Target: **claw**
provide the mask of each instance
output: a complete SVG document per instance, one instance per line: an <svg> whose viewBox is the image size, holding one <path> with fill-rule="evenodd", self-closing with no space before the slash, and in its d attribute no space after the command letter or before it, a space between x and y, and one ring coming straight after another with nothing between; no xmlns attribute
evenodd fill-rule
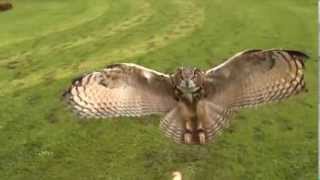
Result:
<svg viewBox="0 0 320 180"><path fill-rule="evenodd" d="M199 135L199 140L200 144L205 144L206 143L206 139L205 134L204 132L199 132L198 137Z"/></svg>
<svg viewBox="0 0 320 180"><path fill-rule="evenodd" d="M184 137L185 144L191 144L192 142L192 137L191 133L186 133L185 132Z"/></svg>
<svg viewBox="0 0 320 180"><path fill-rule="evenodd" d="M197 128L198 130L202 130L203 129L203 125L202 121L199 121L198 119L197 124Z"/></svg>
<svg viewBox="0 0 320 180"><path fill-rule="evenodd" d="M186 125L185 123L186 128L188 131L192 131L192 125L190 121L186 121Z"/></svg>

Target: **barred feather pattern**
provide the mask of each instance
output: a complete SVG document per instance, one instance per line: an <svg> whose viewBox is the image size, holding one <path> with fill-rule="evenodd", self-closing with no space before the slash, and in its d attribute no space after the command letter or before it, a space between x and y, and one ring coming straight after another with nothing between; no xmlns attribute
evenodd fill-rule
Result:
<svg viewBox="0 0 320 180"><path fill-rule="evenodd" d="M220 106L208 101L199 102L202 104L200 108L201 108L201 111L198 110L198 114L199 120L203 122L204 129L206 133L206 142L209 142L213 140L217 135L221 134L223 129L229 127L230 123L229 118L230 120L230 116L234 113L234 111L227 109L222 109Z"/></svg>
<svg viewBox="0 0 320 180"><path fill-rule="evenodd" d="M185 123L184 125L185 120L182 115L178 108L179 107L176 107L173 109L168 113L165 116L160 122L160 130L164 133L166 137L168 137L172 139L177 143L184 143L184 138L183 138L185 131L186 133L185 127Z"/></svg>
<svg viewBox="0 0 320 180"><path fill-rule="evenodd" d="M186 142L184 135L187 133L191 133L191 141L187 144L201 144L199 134L201 132L205 133L205 143L212 141L217 135L221 133L223 129L229 126L229 117L232 115L233 111L227 109L223 109L219 106L209 101L201 100L198 104L195 114L189 113L184 111L178 106L169 112L160 122L160 128L164 133L168 137L172 139L177 143L181 144L185 144ZM191 129L187 130L185 124L187 119L192 121L191 125L192 125ZM200 123L202 124L202 128L200 129L196 126Z"/></svg>
<svg viewBox="0 0 320 180"><path fill-rule="evenodd" d="M89 118L102 118L124 116L140 116L159 113L164 113L170 110L176 103L173 96L170 88L168 76L136 65L126 64L111 65L99 72L94 72L80 77L74 80L70 88L65 92L64 97L74 110L78 114L82 117Z"/></svg>
<svg viewBox="0 0 320 180"><path fill-rule="evenodd" d="M281 50L273 50L253 50L236 55L229 60L221 67L212 69L207 72L208 79L211 80L209 87L212 93L210 98L215 102L222 105L227 108L237 109L243 107L250 107L270 102L278 101L287 98L300 92L306 90L303 71L304 69L304 61L307 57L306 55L297 51Z"/></svg>
<svg viewBox="0 0 320 180"><path fill-rule="evenodd" d="M264 103L281 100L298 93L305 89L305 84L303 72L304 63L302 59L296 56L288 56L291 54L280 51L273 53L274 58L278 58L280 62L281 61L286 62L289 68L288 71L287 76L278 79L273 81L268 78L267 83L263 86L250 88L249 83L250 85L250 81L244 82L244 87L242 91L242 95L238 97L232 105L233 106L241 107L254 106L258 104Z"/></svg>
<svg viewBox="0 0 320 180"><path fill-rule="evenodd" d="M204 114L202 118L205 123L206 137L208 142L213 140L224 128L228 127L230 115L244 107L252 107L266 103L278 101L299 93L306 90L303 71L304 69L304 60L308 57L304 54L297 51L270 49L272 50L252 50L242 52L232 57L227 61L219 66L209 70L206 73L207 78L206 83L206 90L207 96L205 105L200 109L204 109Z"/></svg>

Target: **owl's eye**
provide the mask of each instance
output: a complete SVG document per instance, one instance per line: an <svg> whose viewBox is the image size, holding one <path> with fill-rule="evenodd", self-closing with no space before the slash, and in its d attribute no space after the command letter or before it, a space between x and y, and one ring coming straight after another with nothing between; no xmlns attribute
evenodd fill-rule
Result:
<svg viewBox="0 0 320 180"><path fill-rule="evenodd" d="M197 72L194 73L194 78L198 78L199 77L199 73Z"/></svg>
<svg viewBox="0 0 320 180"><path fill-rule="evenodd" d="M199 75L195 74L192 79L197 79L199 77L197 76Z"/></svg>

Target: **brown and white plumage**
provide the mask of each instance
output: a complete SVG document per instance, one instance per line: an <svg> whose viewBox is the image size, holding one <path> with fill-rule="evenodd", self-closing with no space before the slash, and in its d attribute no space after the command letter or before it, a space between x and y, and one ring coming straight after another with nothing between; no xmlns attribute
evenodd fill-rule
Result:
<svg viewBox="0 0 320 180"><path fill-rule="evenodd" d="M177 143L196 144L204 144L210 142L220 132L229 125L229 118L232 113L243 107L248 107L284 99L305 89L304 74L304 60L308 57L299 51L273 49L269 50L250 50L239 53L229 59L224 63L211 69L204 71L194 68L179 68L175 73L168 75L134 64L113 64L100 71L87 74L73 81L71 86L64 95L65 99L69 102L75 111L83 117L105 118L123 116L140 116L158 113L166 114L160 123L160 129Z"/></svg>
<svg viewBox="0 0 320 180"><path fill-rule="evenodd" d="M67 100L82 117L95 118L102 118L124 116L141 116L150 114L166 112L175 106L176 102L172 97L171 87L169 79L169 76L134 64L115 64L107 67L101 71L87 74L73 81L72 85L64 95Z"/></svg>
<svg viewBox="0 0 320 180"><path fill-rule="evenodd" d="M255 105L266 102L280 100L298 92L303 89L305 85L303 72L304 66L304 61L307 57L306 55L297 51L281 50L268 50L264 51L260 50L248 50L250 51L245 51L231 58L223 64L207 71L206 74L209 86L208 91L216 91L209 97L213 102L222 103L227 106L234 108Z"/></svg>
<svg viewBox="0 0 320 180"><path fill-rule="evenodd" d="M305 86L303 70L304 68L304 60L308 57L299 51L271 49L273 50L252 50L244 51L232 57L222 64L207 71L206 72L207 88L206 86L207 97L205 101L207 109L211 109L206 117L210 123L205 129L208 131L208 139L212 139L219 131L229 125L228 118L232 112L234 112L243 107L251 107L270 102L281 100L305 90Z"/></svg>

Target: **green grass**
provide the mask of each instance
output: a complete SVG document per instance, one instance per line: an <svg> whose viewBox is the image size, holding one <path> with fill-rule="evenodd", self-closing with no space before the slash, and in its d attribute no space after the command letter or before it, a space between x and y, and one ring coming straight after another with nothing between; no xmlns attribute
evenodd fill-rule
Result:
<svg viewBox="0 0 320 180"><path fill-rule="evenodd" d="M14 0L14 10L0 13L0 142L0 179L67 179L170 179L171 172L177 170L182 172L186 180L216 179L303 180L316 179L317 173L317 6L316 1L286 0L279 1L273 0L260 1L248 0L239 1L233 0L135 0L91 0L56 0L52 1L34 0ZM235 53L247 48L284 48L304 51L311 57L306 66L306 79L309 92L280 103L264 106L257 109L247 109L233 117L232 125L212 144L201 146L177 145L162 135L158 128L160 116L152 116L143 118L88 121L81 121L69 111L61 100L61 94L70 84L70 80L79 75L115 62L133 62L165 72L171 72L181 65L208 68L221 62Z"/></svg>

